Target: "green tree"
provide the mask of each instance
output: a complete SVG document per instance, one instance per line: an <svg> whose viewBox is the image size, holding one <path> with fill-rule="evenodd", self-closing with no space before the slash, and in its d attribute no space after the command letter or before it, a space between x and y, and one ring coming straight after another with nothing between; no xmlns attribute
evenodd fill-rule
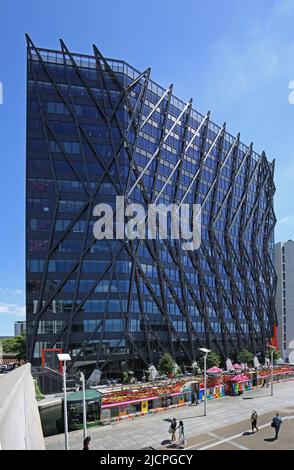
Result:
<svg viewBox="0 0 294 470"><path fill-rule="evenodd" d="M34 380L35 392L36 400L39 401L45 398L45 397L42 393L40 389L38 381L35 378Z"/></svg>
<svg viewBox="0 0 294 470"><path fill-rule="evenodd" d="M280 359L282 356L281 351L279 350L273 349L273 359L276 360ZM270 358L271 358L271 348L268 348L267 351L267 357Z"/></svg>
<svg viewBox="0 0 294 470"><path fill-rule="evenodd" d="M16 353L17 355L17 359L22 360L26 360L26 335L24 332L20 334L22 335L16 336L16 337L3 340L2 344L3 346L3 352L6 353Z"/></svg>
<svg viewBox="0 0 294 470"><path fill-rule="evenodd" d="M127 371L123 371L121 375L121 379L123 384L128 384L130 380L129 379L129 375Z"/></svg>
<svg viewBox="0 0 294 470"><path fill-rule="evenodd" d="M161 357L158 364L158 370L160 374L166 374L174 373L175 364L176 364L174 360L170 354L168 353L164 353Z"/></svg>
<svg viewBox="0 0 294 470"><path fill-rule="evenodd" d="M207 354L207 362L206 360L207 368L215 367L213 366L219 367L219 366L221 363L221 359L219 354L213 351L212 351ZM200 364L203 369L204 365L204 356L201 356L200 363Z"/></svg>
<svg viewBox="0 0 294 470"><path fill-rule="evenodd" d="M241 363L251 363L253 361L254 355L253 353L245 349L240 352L239 351L238 357L238 361Z"/></svg>

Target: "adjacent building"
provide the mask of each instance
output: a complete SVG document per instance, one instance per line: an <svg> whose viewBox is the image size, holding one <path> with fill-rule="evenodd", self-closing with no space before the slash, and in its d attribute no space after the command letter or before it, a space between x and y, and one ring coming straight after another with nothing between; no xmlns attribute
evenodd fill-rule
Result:
<svg viewBox="0 0 294 470"><path fill-rule="evenodd" d="M197 348L205 346L219 353L223 359L234 358L241 349L264 353L276 323L274 296L275 274L273 265L274 193L274 162L270 162L264 151L260 154L227 131L224 123L221 127L212 121L209 112L204 115L193 108L192 98L187 104L173 95L173 85L164 88L152 81L150 68L140 72L122 60L106 59L94 45L93 55L72 54L61 40L61 51L37 48L27 36L27 117L26 224L27 331L29 360L40 363L44 350L61 349L72 354L71 367L97 368L107 375L117 375L125 365L138 375L152 363L156 364L162 352L170 352L179 364L189 365L200 356ZM147 208L149 203L201 205L201 244L197 250L185 250L180 240L170 238L97 240L92 233L97 218L92 214L97 203L107 203L115 208L116 196L123 196L127 203L138 203Z"/></svg>
<svg viewBox="0 0 294 470"><path fill-rule="evenodd" d="M19 336L21 334L26 332L26 321L15 321L14 324L14 336Z"/></svg>
<svg viewBox="0 0 294 470"><path fill-rule="evenodd" d="M276 308L278 323L278 345L285 361L289 361L291 353L294 349L294 241L289 240L286 242L280 242L275 244L275 268L277 275Z"/></svg>

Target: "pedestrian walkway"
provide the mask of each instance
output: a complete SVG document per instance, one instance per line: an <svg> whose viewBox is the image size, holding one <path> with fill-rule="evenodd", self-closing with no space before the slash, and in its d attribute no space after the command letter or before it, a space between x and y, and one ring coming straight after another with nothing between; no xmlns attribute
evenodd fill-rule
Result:
<svg viewBox="0 0 294 470"><path fill-rule="evenodd" d="M160 446L158 449L173 450L216 450L294 450L294 408L286 408L280 411L280 416L283 421L278 440L274 440L274 429L270 426L274 413L267 413L258 417L258 431L252 432L250 426L250 419L244 420L238 423L220 428L212 432L210 431L191 438L190 438L185 446L168 444Z"/></svg>
<svg viewBox="0 0 294 470"><path fill-rule="evenodd" d="M176 409L169 409L162 413L135 418L134 420L125 420L109 425L92 428L88 431L92 438L91 443L91 448L104 450L113 449L139 449L150 446L159 449L163 441L167 441L171 437L168 433L170 421L173 417L184 422L185 436L188 441L187 448L195 442L190 440L196 438L200 439L201 447L205 447L205 440L209 441L207 445L215 443L217 438L213 442L213 436L207 433L216 433L217 437L222 435L220 430L223 429L227 437L233 436L249 429L252 410L256 409L260 417L258 425L266 424L272 417L276 411L289 410L289 415L294 415L293 407L294 381L275 384L273 397L270 396L270 390L265 388L246 392L244 395L236 397L225 397L209 401L207 405L207 416L203 417L203 402L198 406L188 406ZM46 449L64 449L64 434L56 436L52 436L45 439ZM74 431L69 436L70 449L81 449L83 431ZM259 431L258 440L267 430L269 438L273 433L272 427ZM218 448L222 447L239 448L227 441L220 443ZM236 443L247 448L247 439L236 438ZM289 423L283 423L284 429L291 425L289 419ZM281 428L281 441L284 432ZM262 415L268 420L264 422ZM249 437L256 438L257 434Z"/></svg>

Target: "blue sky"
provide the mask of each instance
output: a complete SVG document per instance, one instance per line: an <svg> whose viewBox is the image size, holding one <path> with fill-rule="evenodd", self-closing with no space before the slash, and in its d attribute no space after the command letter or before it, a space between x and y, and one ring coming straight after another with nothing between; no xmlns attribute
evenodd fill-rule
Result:
<svg viewBox="0 0 294 470"><path fill-rule="evenodd" d="M25 33L28 32L35 44L41 47L59 48L59 38L63 38L68 47L75 52L90 53L94 42L105 56L124 59L140 70L152 66L152 78L165 87L174 82L174 94L186 101L193 96L194 105L202 114L211 109L211 117L218 125L227 122L227 130L233 134L241 131L241 139L247 144L253 141L257 152L265 151L269 159L276 159L275 181L276 185L275 209L278 221L275 234L276 241L294 239L294 208L293 199L294 175L293 142L294 106L289 103L289 82L294 79L294 39L293 34L294 0L205 0L150 0L146 2L135 0L82 0L52 0L48 2L37 0L16 1L0 0L1 16L0 41L0 78L4 91L4 101L0 108L0 205L1 209L0 252L0 335L13 334L13 321L24 318L24 271L25 105L26 55Z"/></svg>

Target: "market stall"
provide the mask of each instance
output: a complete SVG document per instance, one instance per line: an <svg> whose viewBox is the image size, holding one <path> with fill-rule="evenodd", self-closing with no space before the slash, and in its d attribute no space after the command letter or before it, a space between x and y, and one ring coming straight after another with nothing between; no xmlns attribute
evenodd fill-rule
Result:
<svg viewBox="0 0 294 470"><path fill-rule="evenodd" d="M83 392L75 392L67 394L67 403L68 423L68 427L69 431L71 431L83 428ZM85 390L86 410L87 426L90 427L99 424L100 420L101 400L102 394L98 391L91 389ZM63 432L64 428L64 400L62 400L62 416L56 422L56 426L59 432Z"/></svg>

